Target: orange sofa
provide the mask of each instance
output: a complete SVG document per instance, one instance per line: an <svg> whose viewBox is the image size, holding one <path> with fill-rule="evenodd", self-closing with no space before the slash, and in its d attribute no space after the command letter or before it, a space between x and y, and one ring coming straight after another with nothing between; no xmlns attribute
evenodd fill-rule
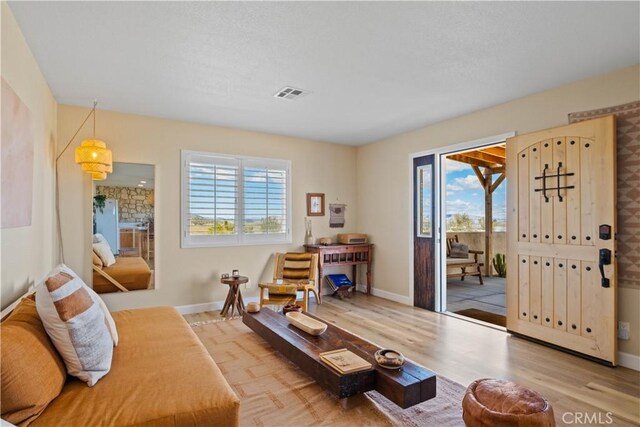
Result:
<svg viewBox="0 0 640 427"><path fill-rule="evenodd" d="M115 347L110 372L92 387L68 375L60 393L40 412L17 425L21 426L67 426L237 426L239 422L239 400L208 353L191 328L175 309L168 307L128 310L113 313L119 336L119 345ZM23 323L13 324L6 337L2 336L3 353L14 347L10 339L48 341L37 315L34 304L27 302L33 306L27 308L30 325L25 326L16 334L16 328L26 325L24 308L18 320ZM45 352L39 351L33 357L42 357ZM10 315L3 323L3 329L11 319ZM17 394L24 396L25 391L23 387ZM23 374L18 373L12 378L21 378ZM36 369L43 364L37 365L28 369ZM3 370L10 368L4 365Z"/></svg>
<svg viewBox="0 0 640 427"><path fill-rule="evenodd" d="M99 259L96 261L97 256L94 256L94 266L110 276L128 290L143 290L149 288L152 272L142 257L123 257L121 256L116 258L116 263L108 267L103 266ZM100 293L119 292L120 290L106 278L94 270L92 287L96 293Z"/></svg>

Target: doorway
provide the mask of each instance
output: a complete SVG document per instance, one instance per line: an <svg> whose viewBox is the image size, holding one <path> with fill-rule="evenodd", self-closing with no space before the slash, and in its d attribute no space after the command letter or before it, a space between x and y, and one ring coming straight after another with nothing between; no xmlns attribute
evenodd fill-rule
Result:
<svg viewBox="0 0 640 427"><path fill-rule="evenodd" d="M412 169L413 239L411 248L413 292L412 299L415 306L459 316L452 312L475 309L491 315L500 316L503 324L506 313L506 303L504 278L499 278L492 259L498 250L501 255L505 253L506 200L505 191L505 141L515 133L509 133L422 153L413 154L410 158ZM452 246L457 250L466 248L466 257L452 261L457 267L448 267ZM497 203L490 204L487 209L486 203L488 195L498 199ZM488 243L485 234L487 217L489 222ZM490 247L486 254L485 247Z"/></svg>
<svg viewBox="0 0 640 427"><path fill-rule="evenodd" d="M445 234L446 256L442 263L446 273L443 277L443 294L446 300L442 310L498 326L506 327L506 205L506 143L497 143L453 152L443 155L442 181L444 186L443 201L445 218L442 224Z"/></svg>

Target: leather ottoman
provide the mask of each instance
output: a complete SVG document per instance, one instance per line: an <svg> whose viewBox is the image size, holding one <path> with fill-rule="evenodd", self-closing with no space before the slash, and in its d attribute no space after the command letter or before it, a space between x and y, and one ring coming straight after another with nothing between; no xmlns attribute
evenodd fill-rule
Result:
<svg viewBox="0 0 640 427"><path fill-rule="evenodd" d="M538 426L543 427L549 427L556 426L552 407L546 399L536 392L510 381L491 379L482 379L472 382L467 389L462 403L463 411L463 419L467 427L505 427L509 426L528 427Z"/></svg>

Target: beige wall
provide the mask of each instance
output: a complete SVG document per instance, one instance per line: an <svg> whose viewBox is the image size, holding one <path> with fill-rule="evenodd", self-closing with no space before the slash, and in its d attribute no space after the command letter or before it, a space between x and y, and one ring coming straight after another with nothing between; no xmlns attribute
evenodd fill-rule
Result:
<svg viewBox="0 0 640 427"><path fill-rule="evenodd" d="M566 124L568 113L616 105L638 100L640 96L640 67L636 65L604 75L591 78L482 110L358 148L357 158L358 184L358 224L362 232L369 233L376 246L375 277L375 288L406 297L410 297L411 223L411 168L409 162L409 154L513 131L525 133ZM620 290L619 307L619 320L632 322L631 331L635 339L620 342L620 350L640 356L640 325L638 318L640 292L632 289Z"/></svg>
<svg viewBox="0 0 640 427"><path fill-rule="evenodd" d="M105 141L113 151L113 159L118 162L147 163L156 164L155 193L156 266L156 289L151 291L137 291L126 295L120 294L103 295L111 310L135 307L162 305L184 305L224 300L228 288L219 283L219 274L236 269L251 278L251 288L242 291L246 295L257 295L256 284L260 277L269 278L272 273L271 255L275 252L300 249L304 238L304 218L306 214L306 192L325 192L327 205L337 199L347 204L345 229L329 229L329 216L312 218L314 237L333 236L339 231L356 232L356 148L260 133L103 111L98 111L96 135ZM180 153L181 149L292 160L293 241L292 245L274 245L180 249ZM62 225L67 265L90 279L91 181L74 163L71 151L61 158L60 184ZM87 109L60 105L58 112L58 135L61 140L66 140L72 135L87 113ZM76 144L91 131L88 127L78 136Z"/></svg>
<svg viewBox="0 0 640 427"><path fill-rule="evenodd" d="M53 215L53 188L54 177L53 170L56 139L56 123L57 106L52 94L6 2L1 2L1 76L14 90L31 112L35 126L32 220L30 226L0 230L1 252L1 307L5 307L27 291L28 287L33 284L51 269L55 261Z"/></svg>

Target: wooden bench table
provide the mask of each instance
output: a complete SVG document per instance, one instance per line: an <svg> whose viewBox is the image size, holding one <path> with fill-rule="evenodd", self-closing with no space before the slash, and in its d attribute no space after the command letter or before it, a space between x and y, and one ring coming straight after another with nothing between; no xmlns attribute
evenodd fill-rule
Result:
<svg viewBox="0 0 640 427"><path fill-rule="evenodd" d="M321 336L312 336L290 325L284 315L265 307L259 313L243 312L243 323L264 339L285 357L294 363L303 371L326 389L343 399L367 391L376 390L403 409L436 397L436 374L408 360L399 370L390 370L378 366L374 358L374 353L381 348L331 324ZM342 348L346 348L371 363L374 368L364 371L342 375L326 364L319 358L319 353ZM326 321L306 313L309 316L326 323Z"/></svg>

